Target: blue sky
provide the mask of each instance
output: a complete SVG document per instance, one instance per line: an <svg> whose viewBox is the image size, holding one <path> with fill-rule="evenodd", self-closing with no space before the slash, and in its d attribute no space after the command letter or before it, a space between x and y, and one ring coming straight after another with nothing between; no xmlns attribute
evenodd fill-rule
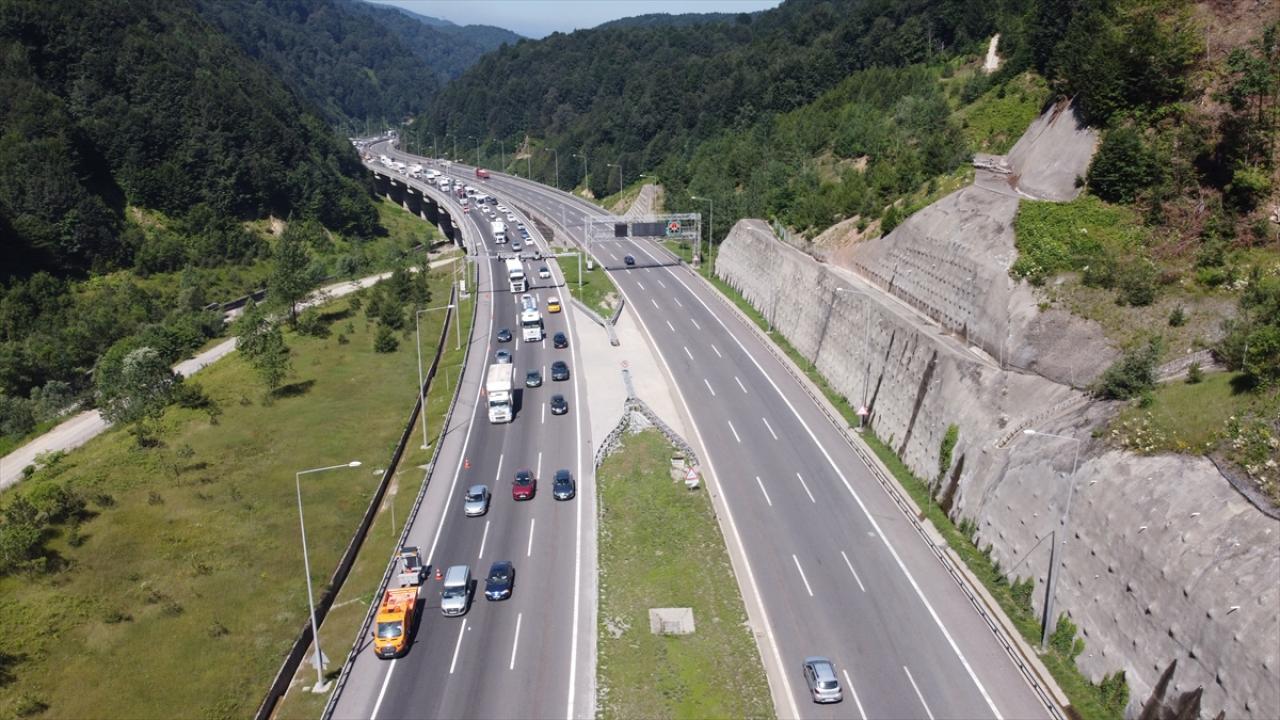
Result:
<svg viewBox="0 0 1280 720"><path fill-rule="evenodd" d="M781 0L374 0L386 4L395 5L425 15L445 19L461 25L472 24L492 25L505 28L529 37L542 37L556 31L570 32L576 29L589 28L613 19L652 13L668 13L751 12L776 7Z"/></svg>

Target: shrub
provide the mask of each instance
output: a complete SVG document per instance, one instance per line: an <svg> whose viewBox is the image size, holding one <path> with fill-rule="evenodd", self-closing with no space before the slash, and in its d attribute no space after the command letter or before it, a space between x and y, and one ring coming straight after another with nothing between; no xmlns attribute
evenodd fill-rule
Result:
<svg viewBox="0 0 1280 720"><path fill-rule="evenodd" d="M1116 283L1119 294L1117 301L1132 306L1138 307L1150 305L1155 300L1158 289L1158 271L1153 262L1144 257L1139 257L1122 267L1117 274Z"/></svg>
<svg viewBox="0 0 1280 720"><path fill-rule="evenodd" d="M1184 308L1179 305L1172 310L1169 316L1168 321L1169 326L1174 327L1180 327L1186 324L1187 317Z"/></svg>
<svg viewBox="0 0 1280 720"><path fill-rule="evenodd" d="M0 395L0 435L16 437L22 437L35 428L35 419L31 402L25 398Z"/></svg>
<svg viewBox="0 0 1280 720"><path fill-rule="evenodd" d="M380 353L389 353L394 352L398 349L399 341L394 335L389 327L385 325L380 325L374 341L374 351Z"/></svg>
<svg viewBox="0 0 1280 720"><path fill-rule="evenodd" d="M939 459L939 477L941 478L951 466L953 452L958 440L959 427L954 424L950 424L947 429L941 444Z"/></svg>
<svg viewBox="0 0 1280 720"><path fill-rule="evenodd" d="M1111 366L1105 372L1092 389L1099 398L1123 400L1133 398L1155 387L1156 379L1156 364L1162 349L1162 341L1158 337L1129 349Z"/></svg>
<svg viewBox="0 0 1280 720"><path fill-rule="evenodd" d="M1199 362L1193 362L1188 368L1188 375L1187 380L1188 384L1197 384L1203 381L1203 372Z"/></svg>
<svg viewBox="0 0 1280 720"><path fill-rule="evenodd" d="M329 326L325 323L319 310L313 308L302 312L299 317L296 328L298 333L302 335L319 338L327 338L331 333Z"/></svg>
<svg viewBox="0 0 1280 720"><path fill-rule="evenodd" d="M1090 191L1099 197L1110 202L1131 203L1137 198L1139 192L1156 184L1159 178L1159 167L1153 155L1146 147L1140 134L1131 127L1120 127L1105 133L1098 150L1089 167L1087 181Z"/></svg>

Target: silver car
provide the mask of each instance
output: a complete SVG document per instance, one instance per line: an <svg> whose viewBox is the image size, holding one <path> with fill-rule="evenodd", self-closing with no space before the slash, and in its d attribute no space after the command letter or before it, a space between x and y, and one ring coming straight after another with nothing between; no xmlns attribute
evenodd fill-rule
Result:
<svg viewBox="0 0 1280 720"><path fill-rule="evenodd" d="M807 686L815 703L834 703L842 701L842 690L833 663L825 657L814 656L804 659L803 670Z"/></svg>
<svg viewBox="0 0 1280 720"><path fill-rule="evenodd" d="M486 485L478 484L470 487L467 491L464 500L464 514L468 517L477 517L486 514L489 507L490 499L490 492Z"/></svg>

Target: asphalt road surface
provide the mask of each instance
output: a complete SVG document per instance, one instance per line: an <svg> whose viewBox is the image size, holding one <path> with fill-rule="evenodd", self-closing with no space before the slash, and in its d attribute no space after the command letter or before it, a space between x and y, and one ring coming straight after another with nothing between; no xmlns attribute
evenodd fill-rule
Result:
<svg viewBox="0 0 1280 720"><path fill-rule="evenodd" d="M753 624L760 629L760 647L781 717L961 718L1038 718L1049 714L967 598L841 434L753 330L723 305L713 292L658 244L640 238L592 242L589 250L610 273L668 371L692 428L692 442L702 449L708 482L720 497L731 553L736 555L735 566ZM494 172L484 188L515 205L534 208L580 239L587 216L606 215L598 207L540 185ZM810 702L799 666L809 655L825 655L835 662L845 686L845 702L823 707ZM472 169L454 164L454 172L464 178ZM637 259L633 268L622 262L628 253Z"/></svg>
<svg viewBox="0 0 1280 720"><path fill-rule="evenodd" d="M559 295L563 277L552 262L553 280L538 280L539 261L524 265L544 318L545 341L523 343L518 322L519 294L510 293L500 259L480 257L477 321L458 406L420 514L410 532L409 543L418 545L432 574L420 591L419 620L409 652L396 660L376 659L365 636L333 712L339 718L554 718L592 715L594 687L595 495L576 347L568 312L546 313L547 298ZM517 392L517 412L511 424L489 424L482 388L484 374L498 348L513 352ZM469 564L475 587L469 611L463 617L444 617L440 611L440 584L434 570ZM509 251L509 245L494 245L484 216L463 214L451 199L445 206L461 222L468 241L480 256ZM513 597L494 603L483 598L484 580L491 562L510 559L516 568ZM473 484L487 484L492 492L491 510L483 517L464 517L463 494ZM578 496L569 502L552 499L551 476L560 468L570 469L578 485ZM537 494L531 501L513 502L511 482L517 469L530 469L538 480ZM572 370L569 381L551 382L549 365L556 360L565 360ZM565 395L571 408L567 415L552 416L547 403L554 392ZM540 388L523 388L527 369L539 369L545 380ZM553 349L551 339L558 330L570 335L569 349ZM510 328L514 338L501 344L495 338L501 328Z"/></svg>

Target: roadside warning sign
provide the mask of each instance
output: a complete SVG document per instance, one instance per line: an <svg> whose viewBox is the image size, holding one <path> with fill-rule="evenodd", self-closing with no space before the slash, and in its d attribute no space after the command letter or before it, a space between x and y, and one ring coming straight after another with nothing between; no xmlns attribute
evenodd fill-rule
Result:
<svg viewBox="0 0 1280 720"><path fill-rule="evenodd" d="M667 226L667 235L676 235L680 233L682 225L678 219L672 219Z"/></svg>

